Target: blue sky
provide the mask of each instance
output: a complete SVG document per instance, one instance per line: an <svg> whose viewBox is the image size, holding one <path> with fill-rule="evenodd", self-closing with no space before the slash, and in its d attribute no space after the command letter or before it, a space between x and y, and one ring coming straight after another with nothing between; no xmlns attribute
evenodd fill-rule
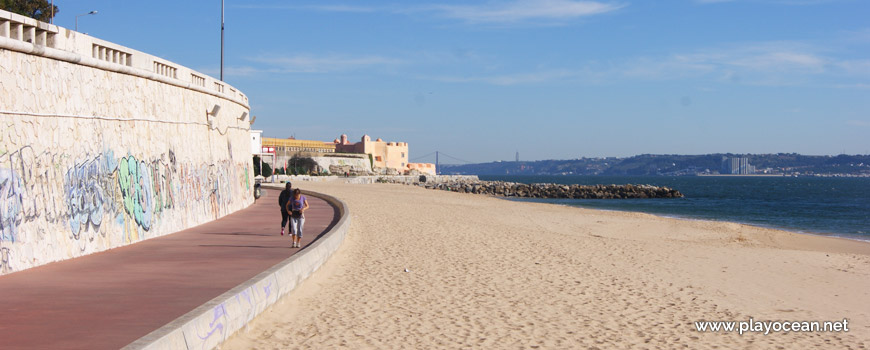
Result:
<svg viewBox="0 0 870 350"><path fill-rule="evenodd" d="M512 160L517 150L523 160L654 154L751 153L794 152L809 154L870 153L870 4L863 0L731 0L605 1L534 0L506 1L256 1L226 0L225 80L249 95L256 128L265 130L265 136L331 140L346 132L353 141L365 134L391 141L409 141L412 159L437 150L468 161ZM72 29L75 15L98 9L98 15L79 17L80 31L171 60L218 77L220 57L220 1L55 1L61 10L54 23Z"/></svg>

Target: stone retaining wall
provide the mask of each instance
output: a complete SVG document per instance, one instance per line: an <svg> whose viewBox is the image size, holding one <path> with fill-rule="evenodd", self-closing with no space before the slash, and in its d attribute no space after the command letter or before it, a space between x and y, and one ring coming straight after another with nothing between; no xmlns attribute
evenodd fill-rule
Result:
<svg viewBox="0 0 870 350"><path fill-rule="evenodd" d="M175 232L222 217L252 204L253 169L251 159L247 98L227 84L168 61L92 37L0 10L0 159L0 275L52 262L81 256Z"/></svg>
<svg viewBox="0 0 870 350"><path fill-rule="evenodd" d="M389 175L357 176L348 177L338 176L333 176L283 175L278 175L273 177L275 182L289 182L301 181L324 182L338 181L343 183L362 184L385 183L383 182L413 184L422 181L426 183L444 183L461 181L466 182L480 181L477 175Z"/></svg>

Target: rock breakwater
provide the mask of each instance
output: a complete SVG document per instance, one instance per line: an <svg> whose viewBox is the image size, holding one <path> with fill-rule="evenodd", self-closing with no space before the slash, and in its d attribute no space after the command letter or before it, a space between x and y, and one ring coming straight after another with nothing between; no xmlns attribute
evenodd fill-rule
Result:
<svg viewBox="0 0 870 350"><path fill-rule="evenodd" d="M545 183L528 184L497 181L469 181L465 180L451 181L427 182L425 176L421 176L418 182L394 181L387 177L378 178L378 182L391 183L399 183L424 187L430 189L508 197L529 198L599 199L626 199L649 198L680 198L685 197L679 191L671 188L648 185L636 185L632 184L620 185L572 185Z"/></svg>

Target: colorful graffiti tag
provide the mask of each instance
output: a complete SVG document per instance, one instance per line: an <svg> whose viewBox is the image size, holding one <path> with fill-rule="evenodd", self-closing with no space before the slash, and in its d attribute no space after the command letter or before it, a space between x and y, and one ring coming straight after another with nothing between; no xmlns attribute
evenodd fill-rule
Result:
<svg viewBox="0 0 870 350"><path fill-rule="evenodd" d="M114 213L116 209L114 200L117 192L112 180L112 174L117 165L110 151L109 153L75 165L67 171L64 183L64 189L69 216L69 222L72 238L81 239L81 232L90 229L97 231L102 223L104 215Z"/></svg>
<svg viewBox="0 0 870 350"><path fill-rule="evenodd" d="M130 156L120 159L118 170L118 185L121 191L123 202L123 206L127 214L134 218L135 222L145 230L150 230L153 211L152 184L151 173L144 162L137 161L135 157Z"/></svg>
<svg viewBox="0 0 870 350"><path fill-rule="evenodd" d="M21 224L21 216L23 201L23 191L20 178L10 169L0 169L0 241L6 241L15 242L17 234L16 230L17 226Z"/></svg>
<svg viewBox="0 0 870 350"><path fill-rule="evenodd" d="M117 158L112 151L70 162L71 157L65 154L35 153L30 146L0 156L0 254L0 273L10 272L14 246L39 241L36 232L47 232L57 225L68 227L70 241L92 241L98 236L122 235L108 240L129 243L142 239L164 220L175 221L174 227L219 217L240 208L233 198L250 198L249 164L243 162L235 163L230 159L208 164L176 164L175 153L171 150L161 156L145 160L132 155ZM26 225L35 221L37 229ZM86 232L89 239L83 240Z"/></svg>

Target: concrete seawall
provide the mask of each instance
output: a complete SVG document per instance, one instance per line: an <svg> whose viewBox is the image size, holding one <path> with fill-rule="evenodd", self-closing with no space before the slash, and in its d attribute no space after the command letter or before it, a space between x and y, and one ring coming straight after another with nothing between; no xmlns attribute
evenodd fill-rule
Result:
<svg viewBox="0 0 870 350"><path fill-rule="evenodd" d="M273 177L276 182L299 181L322 182L330 182L335 181L343 183L358 184L370 184L382 182L413 184L420 182L421 175L385 175L361 176L346 177L340 176L320 176L298 175L277 175ZM423 175L426 179L426 183L445 183L459 181L463 181L467 182L474 181L480 181L477 175Z"/></svg>
<svg viewBox="0 0 870 350"><path fill-rule="evenodd" d="M135 349L159 350L168 349L212 349L218 346L230 336L243 327L254 318L291 291L321 266L339 247L343 241L350 225L350 210L344 202L334 197L319 193L305 191L306 195L315 196L325 200L339 211L340 219L331 229L302 250L289 258L179 318L123 348L128 350ZM265 185L269 190L280 191L284 186ZM216 329L215 324L222 325L219 332L207 333L207 330Z"/></svg>
<svg viewBox="0 0 870 350"><path fill-rule="evenodd" d="M0 185L0 275L127 245L178 231L225 216L252 204L253 169L249 144L250 117L247 97L230 85L170 61L77 32L0 10Z"/></svg>

